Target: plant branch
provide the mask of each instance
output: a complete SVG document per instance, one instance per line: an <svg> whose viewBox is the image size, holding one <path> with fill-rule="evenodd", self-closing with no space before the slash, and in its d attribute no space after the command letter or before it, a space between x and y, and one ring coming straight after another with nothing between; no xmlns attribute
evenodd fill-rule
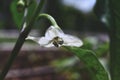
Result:
<svg viewBox="0 0 120 80"><path fill-rule="evenodd" d="M7 73L12 65L12 64L19 52L21 48L25 41L25 39L28 35L32 28L33 24L34 24L36 19L40 12L45 1L46 0L40 0L40 2L37 8L36 9L34 14L31 18L31 19L28 24L25 28L20 34L14 47L11 53L7 62L0 75L0 80L4 80L5 77Z"/></svg>

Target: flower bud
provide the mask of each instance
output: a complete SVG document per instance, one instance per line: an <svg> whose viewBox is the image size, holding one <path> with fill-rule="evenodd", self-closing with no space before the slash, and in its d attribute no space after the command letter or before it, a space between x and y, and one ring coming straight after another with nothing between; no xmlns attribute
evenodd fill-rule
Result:
<svg viewBox="0 0 120 80"><path fill-rule="evenodd" d="M25 4L24 0L19 0L17 3L17 11L19 12L23 12L25 8Z"/></svg>

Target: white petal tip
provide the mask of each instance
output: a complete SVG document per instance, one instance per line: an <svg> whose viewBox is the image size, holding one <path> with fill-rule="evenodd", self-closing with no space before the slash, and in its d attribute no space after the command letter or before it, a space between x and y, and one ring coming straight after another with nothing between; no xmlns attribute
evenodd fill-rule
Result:
<svg viewBox="0 0 120 80"><path fill-rule="evenodd" d="M34 40L35 38L36 37L29 36L25 39L28 40Z"/></svg>

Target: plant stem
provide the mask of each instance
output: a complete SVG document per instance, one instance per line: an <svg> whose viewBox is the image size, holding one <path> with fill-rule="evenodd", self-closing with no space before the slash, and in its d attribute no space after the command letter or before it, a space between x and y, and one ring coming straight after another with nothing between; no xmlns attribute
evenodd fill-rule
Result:
<svg viewBox="0 0 120 80"><path fill-rule="evenodd" d="M7 74L9 70L12 65L13 62L18 54L18 53L20 50L25 41L25 39L28 35L32 28L33 24L34 24L36 19L40 12L45 1L46 0L40 0L40 2L38 6L35 11L34 15L32 16L30 21L26 28L21 32L14 47L11 53L7 62L0 75L0 80L4 80L6 75Z"/></svg>
<svg viewBox="0 0 120 80"><path fill-rule="evenodd" d="M26 7L24 12L23 21L21 27L22 25L22 30L20 31L23 31L27 24L26 20L27 20L28 8Z"/></svg>
<svg viewBox="0 0 120 80"><path fill-rule="evenodd" d="M44 14L39 14L38 19L40 18L41 20L41 17L46 18L50 21L53 26L59 28L54 18L51 16L47 14L43 13Z"/></svg>
<svg viewBox="0 0 120 80"><path fill-rule="evenodd" d="M118 0L109 0L110 17L112 18L109 19L110 27L110 66L111 80L120 80L120 15L119 17L120 13L119 8L119 3L120 1Z"/></svg>

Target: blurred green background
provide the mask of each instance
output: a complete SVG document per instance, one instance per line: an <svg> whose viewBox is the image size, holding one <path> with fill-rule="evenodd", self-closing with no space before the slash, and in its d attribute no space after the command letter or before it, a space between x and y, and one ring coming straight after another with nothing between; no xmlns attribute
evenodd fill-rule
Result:
<svg viewBox="0 0 120 80"><path fill-rule="evenodd" d="M47 13L53 16L56 20L58 24L62 29L69 30L74 30L80 32L87 32L85 31L90 32L88 31L97 32L107 32L107 30L104 24L105 23L103 23L99 20L98 19L95 14L94 12L94 8L96 1L97 0L83 0L85 1L79 0L76 1L72 0L47 0L46 4L45 5L45 9L44 7L43 12ZM17 25L15 25L15 21L13 20L13 16L11 10L11 6L12 0L5 0L0 2L0 29L7 29L5 30L12 29L17 29ZM48 24L47 20L42 20L40 24L36 24L38 25L33 28L37 28L40 29L44 27L39 28L41 27L38 26L43 26L45 27L51 24ZM100 8L99 10L101 11Z"/></svg>
<svg viewBox="0 0 120 80"><path fill-rule="evenodd" d="M59 26L62 28L65 33L68 33L76 35L82 39L84 43L85 44L81 47L83 48L93 50L103 63L106 66L107 61L108 57L108 42L109 42L107 33L108 31L106 26L104 23L105 21L104 16L102 17L98 17L98 15L102 15L105 11L104 8L104 4L100 8L98 4L97 6L96 0L47 0L46 1L45 5L42 11L43 13L47 13L54 17ZM20 78L20 80L83 80L89 80L90 77L87 69L82 62L79 62L77 58L73 56L73 54L68 52L59 50L55 48L49 49L40 48L39 45L36 44L32 42L27 41L23 46L22 50L21 50L20 54L13 65L12 69L20 69L21 70L17 72L21 76L15 75L13 75L9 74L8 79L8 80L15 80L15 77L12 79L11 76L16 76L19 77L24 76L20 74L22 73L21 69L28 69L27 71L30 73L29 70L33 71L34 74L28 74L27 77L32 76L29 78ZM11 9L12 0L2 0L4 1L0 1L0 48L0 62L1 60L0 68L2 69L6 60L7 60L9 54L12 49L19 34L21 28L16 25L16 22L13 16ZM36 21L35 25L33 26L33 30L31 33L31 35L39 36L40 35L47 29L50 24L47 19L41 19L43 20ZM36 68L37 70L42 73L35 73L37 72ZM56 78L57 74L58 76L59 74L59 79ZM38 67L42 67L43 65L43 69L42 69ZM55 69L51 68L52 67L50 66L55 67ZM30 78L34 75L33 79ZM102 0L103 4L105 0ZM36 75L40 77L35 77L35 76ZM62 77L66 77L66 79L64 78ZM51 70L52 70L53 71L48 71ZM2 54L5 53L7 54ZM23 71L24 74L24 70Z"/></svg>

